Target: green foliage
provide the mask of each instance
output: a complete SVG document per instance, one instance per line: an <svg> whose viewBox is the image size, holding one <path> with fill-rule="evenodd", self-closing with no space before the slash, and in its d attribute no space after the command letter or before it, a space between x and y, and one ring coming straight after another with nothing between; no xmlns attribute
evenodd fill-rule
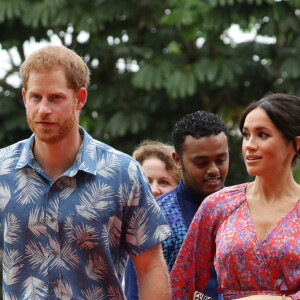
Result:
<svg viewBox="0 0 300 300"><path fill-rule="evenodd" d="M88 101L82 112L80 122L94 137L130 154L137 143L146 138L170 142L173 124L185 114L202 108L221 115L231 131L230 142L231 161L227 185L249 180L241 155L240 135L235 134L237 122L244 107L250 102L258 99L270 91L300 94L300 56L299 0L282 1L264 0L170 0L166 1L150 0L135 1L131 0L74 0L0 0L0 39L2 49L17 52L22 61L26 56L24 45L30 41L50 41L52 35L56 35L64 45L76 50L87 62L92 72ZM11 57L11 67L0 80L0 146L5 146L31 135L26 123L20 87L7 83L18 70L20 64ZM240 42L228 32L234 23L246 33L256 30L256 39ZM83 31L89 35L86 41L79 40ZM266 42L266 38L273 38L272 42Z"/></svg>
<svg viewBox="0 0 300 300"><path fill-rule="evenodd" d="M298 165L294 168L293 173L293 175L297 183L300 184L300 163L298 163Z"/></svg>
<svg viewBox="0 0 300 300"><path fill-rule="evenodd" d="M1 23L5 21L6 17L8 19L12 19L20 16L22 11L24 11L25 5L26 4L22 1L18 0L8 0L4 1L1 1L0 8L0 21Z"/></svg>

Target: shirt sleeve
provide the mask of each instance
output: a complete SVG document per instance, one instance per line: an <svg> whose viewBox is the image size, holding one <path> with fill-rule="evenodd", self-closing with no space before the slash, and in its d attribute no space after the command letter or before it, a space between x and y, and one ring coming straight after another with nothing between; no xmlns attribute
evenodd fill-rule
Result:
<svg viewBox="0 0 300 300"><path fill-rule="evenodd" d="M191 299L195 291L203 292L209 279L210 273L210 268L212 265L215 252L215 234L217 225L214 220L218 220L213 213L213 198L210 199L206 198L198 210L189 228L185 239L183 243L171 273L171 281L173 294L172 299Z"/></svg>
<svg viewBox="0 0 300 300"><path fill-rule="evenodd" d="M139 300L138 283L137 277L134 265L132 259L129 259L125 271L124 279L125 287L125 294L127 299L134 300Z"/></svg>
<svg viewBox="0 0 300 300"><path fill-rule="evenodd" d="M124 219L125 242L127 250L130 256L134 256L144 252L169 237L171 233L169 226L166 219L158 205L153 195L147 178L143 170L139 164L132 161L129 167L129 175L131 183L131 189L129 193L129 200L125 206L123 219Z"/></svg>

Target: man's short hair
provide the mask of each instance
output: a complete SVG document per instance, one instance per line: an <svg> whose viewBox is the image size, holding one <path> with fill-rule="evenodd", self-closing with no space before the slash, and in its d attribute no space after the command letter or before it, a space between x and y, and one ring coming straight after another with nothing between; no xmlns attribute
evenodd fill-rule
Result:
<svg viewBox="0 0 300 300"><path fill-rule="evenodd" d="M68 83L69 87L76 92L82 87L87 88L88 84L89 84L90 72L84 60L74 51L64 46L56 46L50 45L42 48L36 51L29 55L27 59L23 62L20 68L20 72L24 89L27 90L28 86L27 85L30 73L33 71L37 71L38 72L48 70L52 70L56 68L61 68L64 70Z"/></svg>
<svg viewBox="0 0 300 300"><path fill-rule="evenodd" d="M182 152L182 144L184 143L186 136L190 135L194 138L208 137L212 135L217 135L223 132L228 136L228 131L227 127L221 118L216 114L205 111L197 111L193 113L186 115L175 124L173 130L172 134L173 144L176 152L181 158Z"/></svg>

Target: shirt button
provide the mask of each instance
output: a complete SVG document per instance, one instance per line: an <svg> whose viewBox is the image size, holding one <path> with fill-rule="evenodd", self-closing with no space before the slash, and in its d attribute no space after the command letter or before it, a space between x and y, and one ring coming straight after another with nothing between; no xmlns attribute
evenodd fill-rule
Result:
<svg viewBox="0 0 300 300"><path fill-rule="evenodd" d="M57 253L54 249L52 252L53 255L56 255Z"/></svg>
<svg viewBox="0 0 300 300"><path fill-rule="evenodd" d="M57 287L57 283L55 282L53 282L52 285L53 287Z"/></svg>
<svg viewBox="0 0 300 300"><path fill-rule="evenodd" d="M51 217L50 222L53 223L55 222L55 218Z"/></svg>
<svg viewBox="0 0 300 300"><path fill-rule="evenodd" d="M56 185L53 185L52 187L52 191L53 189L54 191L58 189L57 188Z"/></svg>

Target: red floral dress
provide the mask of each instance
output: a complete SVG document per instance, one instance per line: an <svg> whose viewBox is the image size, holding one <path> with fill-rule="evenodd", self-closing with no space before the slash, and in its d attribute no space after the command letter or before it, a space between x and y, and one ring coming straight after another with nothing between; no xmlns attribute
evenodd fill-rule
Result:
<svg viewBox="0 0 300 300"><path fill-rule="evenodd" d="M300 299L300 200L292 210L279 220L274 228L261 243L258 239L255 228L246 202L245 191L247 183L225 188L206 198L193 219L184 242L178 255L174 266L171 272L171 281L173 292L173 299L192 299L195 290L203 291L209 278L209 269L215 257L214 263L218 277L219 287L219 292L223 294L224 299L232 299L261 294L276 295L284 294L295 299Z"/></svg>

